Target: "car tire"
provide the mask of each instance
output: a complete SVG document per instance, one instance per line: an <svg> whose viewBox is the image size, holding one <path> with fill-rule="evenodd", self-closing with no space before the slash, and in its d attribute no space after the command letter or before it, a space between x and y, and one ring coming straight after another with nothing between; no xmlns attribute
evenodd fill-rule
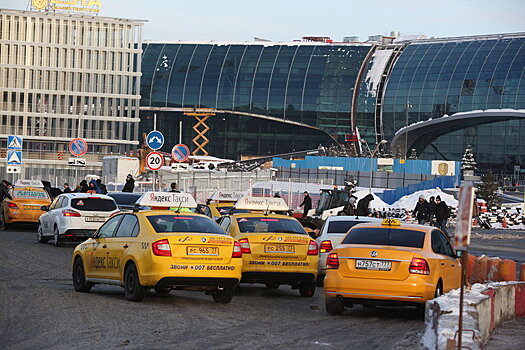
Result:
<svg viewBox="0 0 525 350"><path fill-rule="evenodd" d="M92 283L86 282L85 273L82 260L80 257L77 257L74 262L72 276L74 289L78 292L84 292L86 293L90 291L94 284Z"/></svg>
<svg viewBox="0 0 525 350"><path fill-rule="evenodd" d="M328 314L333 315L341 315L344 309L344 303L341 297L326 297L325 300L325 307Z"/></svg>
<svg viewBox="0 0 525 350"><path fill-rule="evenodd" d="M308 281L310 282L304 282L299 285L299 290L301 297L313 297L315 293L316 289L316 286L314 282L312 281Z"/></svg>
<svg viewBox="0 0 525 350"><path fill-rule="evenodd" d="M280 285L275 283L266 283L266 288L269 289L278 289Z"/></svg>
<svg viewBox="0 0 525 350"><path fill-rule="evenodd" d="M214 291L213 290L212 296L213 300L217 303L221 303L225 304L230 303L234 295L234 288L225 288L221 290L218 289Z"/></svg>
<svg viewBox="0 0 525 350"><path fill-rule="evenodd" d="M160 295L167 295L171 292L171 288L169 287L154 287L155 292Z"/></svg>
<svg viewBox="0 0 525 350"><path fill-rule="evenodd" d="M436 298L442 295L443 295L443 288L442 283L443 282L439 281L436 287L434 298Z"/></svg>
<svg viewBox="0 0 525 350"><path fill-rule="evenodd" d="M53 243L55 247L61 247L62 245L62 243L60 239L59 231L57 226L55 226L54 231L54 241Z"/></svg>
<svg viewBox="0 0 525 350"><path fill-rule="evenodd" d="M41 224L39 224L37 231L37 241L40 243L44 243L48 242L49 239L43 235L43 230Z"/></svg>
<svg viewBox="0 0 525 350"><path fill-rule="evenodd" d="M324 281L325 275L318 275L316 281L316 286L318 287L322 287L324 283Z"/></svg>
<svg viewBox="0 0 525 350"><path fill-rule="evenodd" d="M124 275L124 282L125 298L131 301L139 302L143 300L146 294L146 288L140 285L140 283L136 267L132 262L126 269Z"/></svg>

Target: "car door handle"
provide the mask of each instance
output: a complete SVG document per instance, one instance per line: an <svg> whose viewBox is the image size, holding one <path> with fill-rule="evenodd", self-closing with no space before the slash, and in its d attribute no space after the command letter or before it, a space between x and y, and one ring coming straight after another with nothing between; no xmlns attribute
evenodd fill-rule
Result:
<svg viewBox="0 0 525 350"><path fill-rule="evenodd" d="M123 247L124 248L128 248L129 247L126 243Z"/></svg>
<svg viewBox="0 0 525 350"><path fill-rule="evenodd" d="M107 248L107 245L105 244L101 247L103 248Z"/></svg>
<svg viewBox="0 0 525 350"><path fill-rule="evenodd" d="M441 262L441 266L444 266L446 264L443 262Z"/></svg>
<svg viewBox="0 0 525 350"><path fill-rule="evenodd" d="M454 264L450 265L453 267L456 265Z"/></svg>

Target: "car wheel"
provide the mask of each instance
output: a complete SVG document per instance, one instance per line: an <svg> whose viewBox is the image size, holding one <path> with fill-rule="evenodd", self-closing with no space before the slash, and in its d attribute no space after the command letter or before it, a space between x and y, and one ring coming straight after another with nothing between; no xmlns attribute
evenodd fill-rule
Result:
<svg viewBox="0 0 525 350"><path fill-rule="evenodd" d="M37 241L40 243L45 243L49 240L43 234L43 230L41 224L39 224L37 231Z"/></svg>
<svg viewBox="0 0 525 350"><path fill-rule="evenodd" d="M160 295L168 295L170 293L171 289L172 288L166 287L154 287L155 292Z"/></svg>
<svg viewBox="0 0 525 350"><path fill-rule="evenodd" d="M136 267L134 264L130 264L126 270L124 276L124 284L125 296L128 300L133 301L139 302L143 300L146 294L146 288L140 285L140 283Z"/></svg>
<svg viewBox="0 0 525 350"><path fill-rule="evenodd" d="M344 309L344 304L342 298L338 297L326 297L325 300L325 305L327 313L331 315L341 315Z"/></svg>
<svg viewBox="0 0 525 350"><path fill-rule="evenodd" d="M62 246L62 243L60 239L59 231L57 226L55 226L54 231L54 241L53 243L55 247L58 247Z"/></svg>
<svg viewBox="0 0 525 350"><path fill-rule="evenodd" d="M73 280L73 284L75 291L80 292L89 292L93 286L95 284L86 282L84 269L82 260L79 256L74 263L72 276Z"/></svg>
<svg viewBox="0 0 525 350"><path fill-rule="evenodd" d="M434 298L436 298L442 295L443 295L443 288L442 283L443 282L439 281L436 287Z"/></svg>
<svg viewBox="0 0 525 350"><path fill-rule="evenodd" d="M266 283L266 288L269 289L277 289L279 288L279 284L273 283Z"/></svg>
<svg viewBox="0 0 525 350"><path fill-rule="evenodd" d="M225 288L221 290L218 289L214 291L213 291L212 295L213 299L216 303L221 303L225 304L229 303L232 299L234 295L234 289L232 288Z"/></svg>
<svg viewBox="0 0 525 350"><path fill-rule="evenodd" d="M313 297L313 296L315 293L316 287L314 282L304 282L299 285L299 290L301 297Z"/></svg>

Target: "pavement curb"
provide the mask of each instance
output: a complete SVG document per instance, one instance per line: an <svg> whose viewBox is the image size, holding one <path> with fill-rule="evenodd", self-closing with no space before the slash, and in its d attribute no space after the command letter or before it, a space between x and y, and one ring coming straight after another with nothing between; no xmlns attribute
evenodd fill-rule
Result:
<svg viewBox="0 0 525 350"><path fill-rule="evenodd" d="M490 339L492 331L502 322L512 320L518 317L525 317L525 282L497 282L485 284L474 284L470 290L465 290L465 301L463 319L463 329L462 346L468 347L472 349L481 349ZM425 329L420 343L424 349L437 350L455 349L457 337L459 309L459 288L437 298L426 302L425 315Z"/></svg>

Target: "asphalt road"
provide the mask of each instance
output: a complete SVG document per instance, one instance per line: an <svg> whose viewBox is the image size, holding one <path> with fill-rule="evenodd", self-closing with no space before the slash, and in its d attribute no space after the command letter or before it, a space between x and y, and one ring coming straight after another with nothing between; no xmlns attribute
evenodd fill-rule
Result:
<svg viewBox="0 0 525 350"><path fill-rule="evenodd" d="M34 227L28 226L0 232L0 349L99 349L122 348L127 349L206 348L221 349L244 348L260 349L277 348L328 349L333 348L380 349L417 349L423 326L423 316L412 308L382 308L368 309L357 306L340 316L330 316L325 312L322 287L313 298L301 298L296 290L283 286L276 290L269 290L260 285L242 285L230 304L217 304L202 292L173 291L167 296L158 296L152 291L142 303L126 302L121 287L96 285L90 293L78 293L74 291L71 280L70 261L74 245L59 248L36 242ZM525 249L521 249L525 232L507 240L497 240L501 247L494 244L495 239L472 239L476 249L498 249L498 256L503 257L508 253L525 257Z"/></svg>

